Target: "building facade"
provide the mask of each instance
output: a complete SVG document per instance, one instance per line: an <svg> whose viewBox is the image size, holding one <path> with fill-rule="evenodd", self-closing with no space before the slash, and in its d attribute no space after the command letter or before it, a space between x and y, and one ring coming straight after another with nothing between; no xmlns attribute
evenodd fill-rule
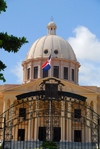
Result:
<svg viewBox="0 0 100 149"><path fill-rule="evenodd" d="M92 126L97 125L99 117L100 111L100 87L94 86L79 86L78 81L78 76L80 65L72 48L68 42L64 39L56 35L56 31L57 27L54 22L50 22L47 26L47 35L42 37L35 41L28 52L26 57L22 64L23 70L23 84L19 85L10 84L0 85L0 113L2 117L6 117L6 122L9 129L9 135L8 140L17 141L17 140L22 141L32 140L39 141L43 141L43 137L39 135L44 134L44 140L49 140L49 139L53 140L56 138L55 134L57 134L60 142L66 141L71 142L92 142ZM62 100L58 101L54 99L51 104L51 109L49 100L43 101L42 98L42 93L40 98L39 94L36 92L41 90L40 84L48 78L47 82L55 84L57 80L61 82L63 86L58 85L58 91L63 91L64 93L59 96ZM46 61L50 55L51 53L52 60L51 65L51 69L46 72L43 71L41 67ZM19 96L23 94L22 98L18 99ZM42 90L46 90L44 86L42 86ZM35 95L31 95L33 91ZM9 122L13 121L13 125ZM94 120L95 118L96 115L96 120ZM66 95L64 94L66 91ZM29 94L26 93L30 93L30 97ZM14 126L11 128L10 126ZM44 121L47 120L48 122Z"/></svg>

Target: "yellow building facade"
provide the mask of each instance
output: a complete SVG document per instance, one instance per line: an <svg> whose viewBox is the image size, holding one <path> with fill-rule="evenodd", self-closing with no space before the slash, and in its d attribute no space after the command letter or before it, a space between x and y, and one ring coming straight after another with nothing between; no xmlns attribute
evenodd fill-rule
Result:
<svg viewBox="0 0 100 149"><path fill-rule="evenodd" d="M57 130L60 133L56 134L60 136L58 140L61 142L67 141L68 142L86 142L90 143L93 141L92 136L92 128L98 125L99 116L100 112L100 87L94 86L79 86L78 81L78 74L80 65L72 48L68 42L64 39L56 35L56 31L57 27L54 22L50 22L47 26L47 36L44 36L35 41L31 47L25 59L22 64L23 70L23 83L19 85L10 84L0 85L0 108L1 120L4 116L6 119L6 124L9 128L8 130L9 134L7 139L14 141L33 141L31 140L38 141L43 141L43 137L39 136L44 134L43 131L45 132L44 138L47 140L53 140ZM63 85L62 87L58 84L58 91L65 92L59 96L60 100L52 100L52 103L48 100L42 100L43 98L45 99L44 94L40 96L40 92L36 92L41 90L40 84L47 79L47 83L55 84L60 81ZM43 71L41 67L46 61L50 55L51 53L52 60L51 65L51 69L46 72ZM96 139L97 129L94 134ZM43 86L42 90L45 91L45 87ZM80 97L84 98L84 102ZM51 108L49 107L51 103ZM2 140L3 134L1 138Z"/></svg>

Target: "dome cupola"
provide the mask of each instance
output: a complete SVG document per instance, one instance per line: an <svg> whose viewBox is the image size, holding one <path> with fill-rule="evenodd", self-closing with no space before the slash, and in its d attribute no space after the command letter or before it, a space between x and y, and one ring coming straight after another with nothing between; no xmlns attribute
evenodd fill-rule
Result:
<svg viewBox="0 0 100 149"><path fill-rule="evenodd" d="M56 35L56 29L57 27L55 23L51 21L51 22L48 23L47 27L48 31L48 35Z"/></svg>

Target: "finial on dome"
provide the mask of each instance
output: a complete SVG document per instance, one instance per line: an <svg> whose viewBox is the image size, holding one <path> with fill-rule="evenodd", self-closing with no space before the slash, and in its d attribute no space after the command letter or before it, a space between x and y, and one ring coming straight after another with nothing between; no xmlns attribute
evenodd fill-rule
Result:
<svg viewBox="0 0 100 149"><path fill-rule="evenodd" d="M52 15L50 19L52 22L54 19Z"/></svg>
<svg viewBox="0 0 100 149"><path fill-rule="evenodd" d="M48 31L48 35L56 35L56 28L57 28L56 24L52 21L48 23L47 27ZM53 19L52 17L51 19Z"/></svg>

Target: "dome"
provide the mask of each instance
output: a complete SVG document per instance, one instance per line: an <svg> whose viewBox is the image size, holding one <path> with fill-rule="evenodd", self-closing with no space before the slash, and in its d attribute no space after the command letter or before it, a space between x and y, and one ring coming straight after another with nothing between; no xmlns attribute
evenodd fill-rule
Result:
<svg viewBox="0 0 100 149"><path fill-rule="evenodd" d="M52 57L60 58L64 58L68 60L72 60L76 62L77 60L74 52L72 48L68 42L64 39L58 36L54 35L46 35L48 36L44 36L35 41L32 45L27 55L25 60L31 59L42 58L48 58L51 53Z"/></svg>
<svg viewBox="0 0 100 149"><path fill-rule="evenodd" d="M78 74L80 65L76 58L76 56L72 48L68 42L64 39L63 38L56 35L56 31L57 27L55 23L54 22L50 22L47 26L47 35L42 37L38 39L34 42L29 50L25 59L22 64L23 68L23 83L26 83L34 81L34 80L46 77L50 77L52 76L61 79L65 79L63 80L69 81L73 83L78 84ZM50 55L50 53L52 58L51 67L51 72L49 68L49 70L45 72L42 68L41 66L46 62Z"/></svg>
<svg viewBox="0 0 100 149"><path fill-rule="evenodd" d="M56 27L57 28L56 24L55 23L51 21L51 22L48 23L47 28L53 26L51 27Z"/></svg>

